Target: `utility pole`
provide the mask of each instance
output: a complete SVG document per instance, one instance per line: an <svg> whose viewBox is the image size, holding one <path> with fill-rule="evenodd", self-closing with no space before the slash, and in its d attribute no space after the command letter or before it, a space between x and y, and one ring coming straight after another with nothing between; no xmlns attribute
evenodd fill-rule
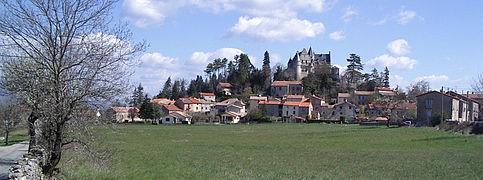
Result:
<svg viewBox="0 0 483 180"><path fill-rule="evenodd" d="M442 125L444 120L444 116L443 118L444 115L443 108L443 101L444 89L442 85L441 92L441 120L440 125Z"/></svg>

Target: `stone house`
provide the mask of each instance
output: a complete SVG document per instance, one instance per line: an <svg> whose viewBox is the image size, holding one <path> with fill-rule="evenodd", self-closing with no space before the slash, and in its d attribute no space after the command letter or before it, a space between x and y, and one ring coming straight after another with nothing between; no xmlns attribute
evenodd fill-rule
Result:
<svg viewBox="0 0 483 180"><path fill-rule="evenodd" d="M334 104L330 114L331 114L331 119L340 119L341 116L345 116L346 118L346 120L352 120L356 118L356 110L357 106L353 104L346 101L347 102L340 102L336 104Z"/></svg>
<svg viewBox="0 0 483 180"><path fill-rule="evenodd" d="M180 99L176 100L175 105L179 107L181 109L186 112L186 111L195 112L201 112L201 102L194 98L190 97L188 98L178 98Z"/></svg>
<svg viewBox="0 0 483 180"><path fill-rule="evenodd" d="M159 123L162 124L191 124L191 117L188 115L184 113L179 111L175 111L175 112L170 113L163 116L160 121Z"/></svg>
<svg viewBox="0 0 483 180"><path fill-rule="evenodd" d="M267 116L270 116L281 117L282 113L282 103L281 101L273 100L270 100L266 101L261 101L257 104L259 104L259 109L263 109L266 113Z"/></svg>
<svg viewBox="0 0 483 180"><path fill-rule="evenodd" d="M466 94L463 95L465 96L472 99L473 100L478 104L479 110L478 108L478 113L476 113L472 116L476 117L478 117L474 119L478 119L476 120L481 121L483 120L483 94L469 94L469 92ZM474 111L472 112L476 112L476 109L474 108ZM477 107L475 106L474 106L473 107Z"/></svg>
<svg viewBox="0 0 483 180"><path fill-rule="evenodd" d="M220 82L217 86L217 90L222 92L224 95L231 96L231 91L232 85L230 83Z"/></svg>
<svg viewBox="0 0 483 180"><path fill-rule="evenodd" d="M443 113L446 119L446 120L457 121L467 121L462 116L460 119L460 115L466 114L466 107L461 108L462 112L460 112L460 104L460 99L454 96L444 93L436 91L431 91L426 93L422 94L416 96L417 100L417 123L421 125L429 125L433 116L437 113L439 114ZM464 104L464 102L461 103Z"/></svg>
<svg viewBox="0 0 483 180"><path fill-rule="evenodd" d="M323 111L323 107L322 107L325 102L322 98L312 95L313 96L309 96L309 98L313 108L312 115L311 117L314 119L320 119L322 116Z"/></svg>
<svg viewBox="0 0 483 180"><path fill-rule="evenodd" d="M139 109L135 107L112 107L107 110L106 115L117 122L118 123L138 122L144 122L143 119L139 118Z"/></svg>
<svg viewBox="0 0 483 180"><path fill-rule="evenodd" d="M303 93L302 81L274 81L271 85L271 95L277 97L282 97L286 95L301 94Z"/></svg>
<svg viewBox="0 0 483 180"><path fill-rule="evenodd" d="M460 99L459 109L460 113L459 116L460 118L465 117L466 121L475 121L479 120L479 114L480 106L479 102L475 100L464 95L462 95L452 91L450 91L446 93L453 96L454 96ZM463 111L465 110L462 110L466 108L466 112Z"/></svg>
<svg viewBox="0 0 483 180"><path fill-rule="evenodd" d="M337 103L340 102L351 101L351 97L350 93L338 93L337 102Z"/></svg>
<svg viewBox="0 0 483 180"><path fill-rule="evenodd" d="M371 96L376 93L373 91L355 91L354 94L354 98L355 100L353 102L358 105L365 105L369 104L371 100ZM351 102L350 100L349 102Z"/></svg>
<svg viewBox="0 0 483 180"><path fill-rule="evenodd" d="M169 114L173 112L177 111L181 112L183 110L181 109L175 105L173 104L163 104L162 106L161 104L161 109L164 115L165 114Z"/></svg>
<svg viewBox="0 0 483 180"><path fill-rule="evenodd" d="M310 117L312 113L313 107L308 98L306 98L303 100L298 102L296 101L287 101L283 103L282 110L282 116L284 120L288 120L297 117L301 117L303 118Z"/></svg>
<svg viewBox="0 0 483 180"><path fill-rule="evenodd" d="M249 101L249 111L256 110L254 109L259 109L259 102L262 101L267 101L268 98L265 96L250 96Z"/></svg>

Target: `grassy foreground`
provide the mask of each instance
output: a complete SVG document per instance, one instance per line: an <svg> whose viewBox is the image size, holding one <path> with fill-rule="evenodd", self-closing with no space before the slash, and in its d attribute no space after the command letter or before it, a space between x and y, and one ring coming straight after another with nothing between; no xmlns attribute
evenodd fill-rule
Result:
<svg viewBox="0 0 483 180"><path fill-rule="evenodd" d="M142 125L118 125L117 130L99 129L99 142L115 150L107 172L82 161L61 163L61 170L67 179L479 179L483 178L483 140L481 136L467 136L438 131L432 128L392 128L354 125L300 124L264 124L260 125L166 126Z"/></svg>

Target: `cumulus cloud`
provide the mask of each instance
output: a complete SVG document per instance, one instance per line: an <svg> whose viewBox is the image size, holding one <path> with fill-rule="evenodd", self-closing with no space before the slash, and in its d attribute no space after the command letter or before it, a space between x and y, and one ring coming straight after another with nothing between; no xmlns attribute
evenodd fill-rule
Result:
<svg viewBox="0 0 483 180"><path fill-rule="evenodd" d="M426 76L422 76L415 78L416 82L419 81L423 80L427 81L431 83L441 83L445 82L450 81L450 78L446 75L428 75Z"/></svg>
<svg viewBox="0 0 483 180"><path fill-rule="evenodd" d="M344 22L348 22L352 20L353 17L358 15L358 11L354 10L352 7L348 7L344 9L343 8L344 13L341 17L342 20L344 20Z"/></svg>
<svg viewBox="0 0 483 180"><path fill-rule="evenodd" d="M335 31L337 32L333 32L329 34L329 38L333 40L337 40L336 41L345 39L346 37L343 31Z"/></svg>
<svg viewBox="0 0 483 180"><path fill-rule="evenodd" d="M409 85L408 81L405 80L402 76L395 74L396 75L392 75L388 76L390 77L390 86L394 88L397 87L399 87L400 90Z"/></svg>
<svg viewBox="0 0 483 180"><path fill-rule="evenodd" d="M239 49L233 48L221 48L213 52L195 52L191 55L190 60L188 64L205 65L211 62L215 59L220 58L226 58L229 60L233 60L233 56L243 53L243 51Z"/></svg>
<svg viewBox="0 0 483 180"><path fill-rule="evenodd" d="M257 0L237 1L215 0L125 0L123 4L123 16L133 22L137 27L145 27L149 25L162 23L165 18L170 15L175 13L180 8L188 6L192 6L206 10L208 12L218 13L223 12L234 11L256 16L284 18L292 18L297 16L299 11L310 12L321 12L331 8L336 1L330 2L326 2L323 0L279 0L261 1Z"/></svg>
<svg viewBox="0 0 483 180"><path fill-rule="evenodd" d="M398 22L401 24L406 24L408 23L416 17L416 12L414 11L401 9L401 10L398 15Z"/></svg>
<svg viewBox="0 0 483 180"><path fill-rule="evenodd" d="M244 16L239 18L238 23L231 28L230 31L229 36L245 36L253 39L271 41L282 41L299 40L310 37L314 37L319 34L324 32L325 30L324 24L320 22L313 23L307 20L301 20L296 18L284 19L265 17L257 17L251 18Z"/></svg>
<svg viewBox="0 0 483 180"><path fill-rule="evenodd" d="M409 44L406 40L402 39L398 39L391 42L387 45L387 50L391 53L398 56L407 54L410 52L410 48Z"/></svg>
<svg viewBox="0 0 483 180"><path fill-rule="evenodd" d="M381 67L387 67L391 69L409 70L413 69L414 65L417 64L417 60L404 56L395 57L388 54L384 54L375 58L374 58L367 62L367 65Z"/></svg>

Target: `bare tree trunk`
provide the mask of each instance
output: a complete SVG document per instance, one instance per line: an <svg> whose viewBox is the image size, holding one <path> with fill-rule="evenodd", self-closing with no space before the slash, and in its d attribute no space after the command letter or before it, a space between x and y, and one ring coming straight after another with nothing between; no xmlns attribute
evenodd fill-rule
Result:
<svg viewBox="0 0 483 180"><path fill-rule="evenodd" d="M55 128L55 139L50 156L48 160L46 165L42 166L43 174L44 174L48 177L52 177L53 174L56 168L55 168L59 162L61 158L62 152L62 146L63 132L64 124L62 123L58 123Z"/></svg>
<svg viewBox="0 0 483 180"><path fill-rule="evenodd" d="M29 134L30 138L29 143L28 152L31 152L32 147L36 146L35 127L34 123L35 123L38 118L35 112L31 112L31 113L28 118L29 130Z"/></svg>
<svg viewBox="0 0 483 180"><path fill-rule="evenodd" d="M5 121L6 125L5 123L6 129L5 127L6 132L5 141L5 145L8 145L8 141L9 133L8 123L6 122Z"/></svg>

